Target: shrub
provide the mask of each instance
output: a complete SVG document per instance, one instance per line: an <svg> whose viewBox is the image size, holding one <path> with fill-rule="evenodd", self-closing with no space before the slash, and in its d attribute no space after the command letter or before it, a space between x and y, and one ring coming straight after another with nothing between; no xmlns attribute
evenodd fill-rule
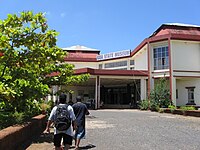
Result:
<svg viewBox="0 0 200 150"><path fill-rule="evenodd" d="M153 90L151 91L150 96L151 101L150 102L150 109L153 111L158 111L160 107L161 108L167 108L171 103L170 96L170 92L168 88L167 87L167 82L165 78L161 78L157 84L155 84L155 86Z"/></svg>
<svg viewBox="0 0 200 150"><path fill-rule="evenodd" d="M2 129L15 124L22 124L22 123L27 121L31 119L32 117L37 115L41 113L40 102L36 101L26 100L26 103L24 105L23 112L18 112L17 110L7 109L10 107L6 106L5 108L4 102L1 102L0 105L1 106L0 113L0 129ZM49 105L48 107L50 107Z"/></svg>
<svg viewBox="0 0 200 150"><path fill-rule="evenodd" d="M153 100L150 101L150 110L153 111L159 111L160 107L159 101L157 101L153 99Z"/></svg>
<svg viewBox="0 0 200 150"><path fill-rule="evenodd" d="M13 117L15 121L16 124L20 124L23 123L24 119L25 121L25 117L24 113L20 112L19 114L19 112L15 112L13 115Z"/></svg>
<svg viewBox="0 0 200 150"><path fill-rule="evenodd" d="M171 105L171 100L167 99L163 99L159 101L161 103L159 105L161 106L159 107L166 108L170 105Z"/></svg>
<svg viewBox="0 0 200 150"><path fill-rule="evenodd" d="M16 112L12 113L14 112L1 112L0 115L0 129L2 129L15 124L19 124L23 123L26 119L25 115L22 111L21 113Z"/></svg>
<svg viewBox="0 0 200 150"><path fill-rule="evenodd" d="M164 109L163 108L159 108L159 112L158 110L159 113L164 113Z"/></svg>
<svg viewBox="0 0 200 150"><path fill-rule="evenodd" d="M169 105L168 108L170 108L170 111L173 112L176 108L177 107L173 105Z"/></svg>
<svg viewBox="0 0 200 150"><path fill-rule="evenodd" d="M139 104L139 109L144 110L148 110L149 108L149 100L141 100Z"/></svg>
<svg viewBox="0 0 200 150"><path fill-rule="evenodd" d="M191 110L195 110L197 109L193 106L181 106L180 109L184 111Z"/></svg>

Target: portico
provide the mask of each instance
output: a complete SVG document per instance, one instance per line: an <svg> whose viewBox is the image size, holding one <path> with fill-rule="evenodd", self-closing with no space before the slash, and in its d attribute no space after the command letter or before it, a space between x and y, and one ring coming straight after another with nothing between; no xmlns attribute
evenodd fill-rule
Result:
<svg viewBox="0 0 200 150"><path fill-rule="evenodd" d="M82 89L82 93L76 93L79 95L81 94L84 98L84 95L88 97L88 99L94 98L95 100L95 107L96 109L100 108L100 103L102 102L104 103L104 107L115 108L129 108L131 103L132 107L136 108L139 101L145 99L146 99L147 94L147 81L148 75L147 71L135 70L113 70L97 69L86 68L82 69L77 69L74 74L78 74L89 73L90 75L90 79L86 82L75 86L80 88L80 86L84 87L84 92ZM88 92L92 90L94 92Z"/></svg>

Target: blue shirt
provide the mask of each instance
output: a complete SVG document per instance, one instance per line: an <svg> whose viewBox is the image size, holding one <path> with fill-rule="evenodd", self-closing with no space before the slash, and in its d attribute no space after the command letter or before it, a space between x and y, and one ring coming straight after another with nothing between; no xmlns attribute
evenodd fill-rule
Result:
<svg viewBox="0 0 200 150"><path fill-rule="evenodd" d="M78 102L72 105L74 112L74 113L76 117L76 121L78 126L82 126L85 127L85 115L89 113L86 105L80 102Z"/></svg>

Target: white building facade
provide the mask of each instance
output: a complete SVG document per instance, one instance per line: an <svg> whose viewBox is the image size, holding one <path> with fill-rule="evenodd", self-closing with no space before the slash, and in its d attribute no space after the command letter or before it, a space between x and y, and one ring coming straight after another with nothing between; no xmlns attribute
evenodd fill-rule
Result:
<svg viewBox="0 0 200 150"><path fill-rule="evenodd" d="M131 105L136 108L140 100L148 99L148 96L151 90L154 89L155 83L159 78L165 77L168 81L171 99L176 106L191 105L200 106L200 30L200 26L177 24L163 24L149 37L145 39L133 50L124 50L119 52L104 54L100 54L99 50L89 48L82 46L75 46L67 48L63 48L70 54L65 58L66 63L74 64L75 68L75 74L89 73L90 77L89 81L72 87L63 87L74 91L75 92L67 97L74 101L77 95L81 95L85 101L88 99L95 99L96 108L99 108L102 101L107 108L127 108Z"/></svg>

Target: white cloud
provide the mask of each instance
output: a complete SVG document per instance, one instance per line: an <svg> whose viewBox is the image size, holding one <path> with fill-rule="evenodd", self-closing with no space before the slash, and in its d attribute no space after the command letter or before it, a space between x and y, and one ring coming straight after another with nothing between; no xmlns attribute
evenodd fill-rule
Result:
<svg viewBox="0 0 200 150"><path fill-rule="evenodd" d="M65 14L67 13L63 12L59 15L63 18L67 15Z"/></svg>

